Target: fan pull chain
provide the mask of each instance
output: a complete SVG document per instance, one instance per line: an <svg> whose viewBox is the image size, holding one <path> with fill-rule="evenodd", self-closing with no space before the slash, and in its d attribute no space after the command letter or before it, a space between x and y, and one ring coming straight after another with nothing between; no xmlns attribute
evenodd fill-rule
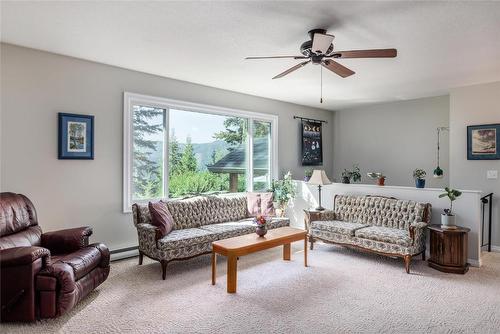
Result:
<svg viewBox="0 0 500 334"><path fill-rule="evenodd" d="M320 103L323 103L322 92L323 85L322 74L322 70L323 66L320 65Z"/></svg>

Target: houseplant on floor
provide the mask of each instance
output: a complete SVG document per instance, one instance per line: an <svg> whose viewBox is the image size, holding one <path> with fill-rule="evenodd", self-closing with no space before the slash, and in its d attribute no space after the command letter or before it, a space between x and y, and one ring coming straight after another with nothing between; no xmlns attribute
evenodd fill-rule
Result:
<svg viewBox="0 0 500 334"><path fill-rule="evenodd" d="M418 168L413 171L413 177L415 180L416 188L425 188L425 182L426 172L422 169L421 169Z"/></svg>
<svg viewBox="0 0 500 334"><path fill-rule="evenodd" d="M450 201L450 205L449 209L444 209L444 213L441 214L441 227L447 229L454 229L456 228L455 223L455 216L452 211L453 207L453 201L454 201L462 194L460 191L446 187L445 188L445 193L439 194L439 198L447 197Z"/></svg>
<svg viewBox="0 0 500 334"><path fill-rule="evenodd" d="M350 184L352 182L350 181L357 182L361 180L360 167L356 164L354 164L352 170L343 169L345 170L341 173L342 183L346 184Z"/></svg>
<svg viewBox="0 0 500 334"><path fill-rule="evenodd" d="M274 204L275 202L276 215L279 217L283 217L285 214L285 209L290 200L294 198L296 194L296 187L292 179L291 171L288 171L284 176L282 180L273 180L271 186L271 191L273 192Z"/></svg>

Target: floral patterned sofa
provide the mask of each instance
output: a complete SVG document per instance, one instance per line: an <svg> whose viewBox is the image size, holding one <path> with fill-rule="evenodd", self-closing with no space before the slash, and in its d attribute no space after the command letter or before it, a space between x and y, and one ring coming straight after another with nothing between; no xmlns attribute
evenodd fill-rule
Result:
<svg viewBox="0 0 500 334"><path fill-rule="evenodd" d="M431 212L431 205L427 203L419 203L414 201L376 196L366 196L336 195L334 199L334 211L313 212L309 213L305 220L310 242L311 250L315 240L355 247L384 255L401 257L404 259L406 272L410 272L411 257L420 254L425 261L426 227L430 222Z"/></svg>
<svg viewBox="0 0 500 334"><path fill-rule="evenodd" d="M229 197L206 196L187 199L167 201L167 206L174 220L174 229L163 238L157 239L157 227L151 225L151 218L147 203L137 203L132 206L134 224L137 229L139 245L139 264L141 264L144 255L161 263L163 280L165 279L168 262L187 259L200 255L210 253L212 242L218 240L256 232L253 217L248 217L247 200L245 196ZM289 218L272 218L267 225L268 230L289 225Z"/></svg>

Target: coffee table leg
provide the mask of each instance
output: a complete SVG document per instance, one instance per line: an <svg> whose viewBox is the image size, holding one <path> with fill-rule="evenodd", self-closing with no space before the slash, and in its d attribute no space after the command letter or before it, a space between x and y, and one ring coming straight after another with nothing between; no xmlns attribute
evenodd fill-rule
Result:
<svg viewBox="0 0 500 334"><path fill-rule="evenodd" d="M227 262L227 293L236 293L237 281L237 257L232 255L228 255Z"/></svg>
<svg viewBox="0 0 500 334"><path fill-rule="evenodd" d="M291 244L289 243L283 245L283 260L285 260L289 261L291 258Z"/></svg>
<svg viewBox="0 0 500 334"><path fill-rule="evenodd" d="M217 255L215 251L213 249L212 251L212 285L215 285L216 283L216 271Z"/></svg>
<svg viewBox="0 0 500 334"><path fill-rule="evenodd" d="M307 261L307 257L308 245L307 234L304 238L304 264L306 268L308 266Z"/></svg>

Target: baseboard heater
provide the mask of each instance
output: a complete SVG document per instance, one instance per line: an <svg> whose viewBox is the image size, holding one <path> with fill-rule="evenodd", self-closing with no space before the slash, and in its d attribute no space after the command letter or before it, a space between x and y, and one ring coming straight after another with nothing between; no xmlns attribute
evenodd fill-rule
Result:
<svg viewBox="0 0 500 334"><path fill-rule="evenodd" d="M112 250L110 252L110 260L113 261L124 259L132 257L138 256L139 252L138 251L138 246L134 246L130 247Z"/></svg>

